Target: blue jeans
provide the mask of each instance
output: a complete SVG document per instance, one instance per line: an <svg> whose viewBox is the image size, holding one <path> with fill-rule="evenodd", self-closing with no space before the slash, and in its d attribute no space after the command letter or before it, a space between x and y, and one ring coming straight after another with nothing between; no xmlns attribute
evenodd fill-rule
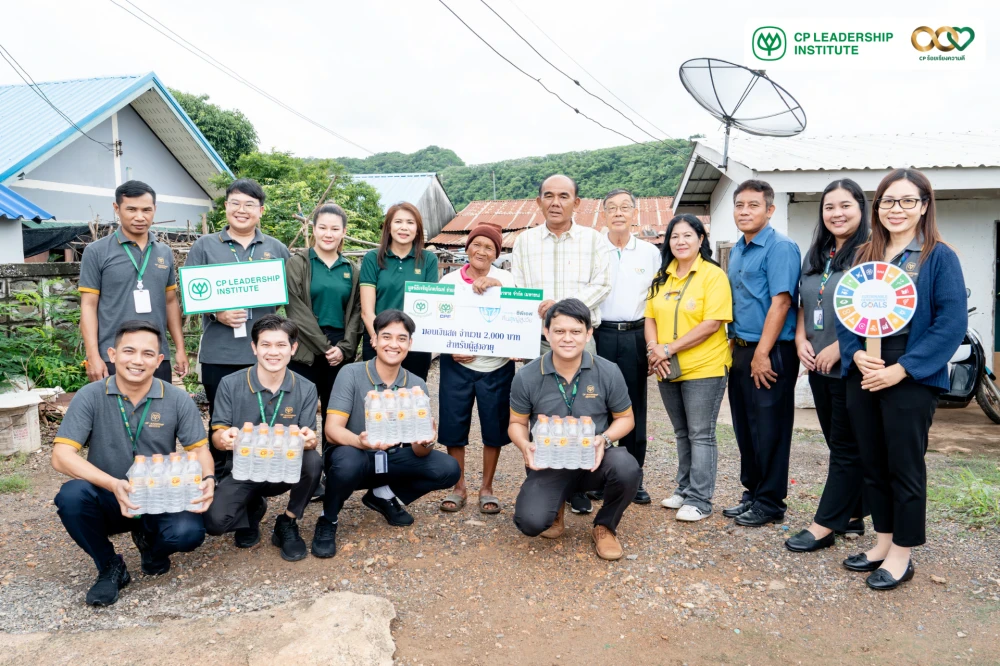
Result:
<svg viewBox="0 0 1000 666"><path fill-rule="evenodd" d="M709 514L712 510L712 498L716 481L717 459L716 423L721 403L727 385L727 376L720 377L664 382L658 384L661 396L675 433L678 456L677 488L675 494L684 497L684 503L695 507Z"/></svg>
<svg viewBox="0 0 1000 666"><path fill-rule="evenodd" d="M204 542L205 534L202 515L186 512L142 516L138 518L128 518L122 515L118 501L113 493L81 479L72 479L63 485L55 498L58 514L67 532L80 547L91 556L100 572L111 562L115 554L114 546L107 537L141 528L149 538L153 560L158 562L167 559L172 553L193 551Z"/></svg>

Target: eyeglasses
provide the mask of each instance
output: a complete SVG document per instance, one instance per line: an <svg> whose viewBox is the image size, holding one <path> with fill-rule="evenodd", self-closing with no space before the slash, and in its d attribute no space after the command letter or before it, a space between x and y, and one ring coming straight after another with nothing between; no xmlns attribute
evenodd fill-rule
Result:
<svg viewBox="0 0 1000 666"><path fill-rule="evenodd" d="M891 210L898 201L901 209L907 210L915 208L922 203L925 199L923 198L904 197L899 199L887 198L881 198L876 201L877 207L882 210Z"/></svg>
<svg viewBox="0 0 1000 666"><path fill-rule="evenodd" d="M247 212L253 212L261 208L260 204L255 202L243 202L232 200L226 200L226 206L235 211L244 210Z"/></svg>
<svg viewBox="0 0 1000 666"><path fill-rule="evenodd" d="M633 210L636 207L626 204L621 206L610 205L605 207L605 211L609 214L613 215L620 211L621 213L626 214Z"/></svg>

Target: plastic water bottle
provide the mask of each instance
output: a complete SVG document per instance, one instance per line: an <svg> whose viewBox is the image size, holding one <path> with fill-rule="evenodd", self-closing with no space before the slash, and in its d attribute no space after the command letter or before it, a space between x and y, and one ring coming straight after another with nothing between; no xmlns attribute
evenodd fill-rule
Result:
<svg viewBox="0 0 1000 666"><path fill-rule="evenodd" d="M534 457L535 466L539 468L549 468L552 464L553 446L552 448L551 426L548 416L544 415L539 415L536 422L533 439L536 447Z"/></svg>
<svg viewBox="0 0 1000 666"><path fill-rule="evenodd" d="M252 450L252 458L250 476L249 480L256 482L263 482L267 480L270 448L270 435L268 426L265 424L261 424L259 430L254 439Z"/></svg>
<svg viewBox="0 0 1000 666"><path fill-rule="evenodd" d="M567 466L565 457L567 442L564 423L562 418L558 416L554 416L551 420L551 435L553 442L553 453L550 462L550 467L554 469L563 469Z"/></svg>
<svg viewBox="0 0 1000 666"><path fill-rule="evenodd" d="M565 430L566 429L567 444L565 448L565 456L564 465L566 469L580 469L580 433L579 422L577 418L570 416L566 420Z"/></svg>
<svg viewBox="0 0 1000 666"><path fill-rule="evenodd" d="M165 513L176 513L184 510L185 489L183 484L185 472L185 464L180 453L175 452L170 454L169 460L168 477L168 483L166 493L166 501L164 509Z"/></svg>
<svg viewBox="0 0 1000 666"><path fill-rule="evenodd" d="M399 425L399 433L400 441L406 443L411 443L416 441L414 406L410 391L405 388L400 388L397 393L397 421Z"/></svg>
<svg viewBox="0 0 1000 666"><path fill-rule="evenodd" d="M248 480L250 476L250 472L252 460L252 452L254 432L254 427L250 422L246 422L243 426L242 430L238 435L234 443L233 456L233 469L232 474L234 480Z"/></svg>
<svg viewBox="0 0 1000 666"><path fill-rule="evenodd" d="M384 403L381 394L376 391L370 391L368 395L366 411L366 428L368 441L372 443L385 441L385 434L386 416Z"/></svg>
<svg viewBox="0 0 1000 666"><path fill-rule="evenodd" d="M164 513L165 494L167 483L167 467L162 454L154 454L152 457L152 463L150 470L148 489L146 514L153 515Z"/></svg>
<svg viewBox="0 0 1000 666"><path fill-rule="evenodd" d="M189 511L193 511L201 508L201 504L196 505L191 502L202 495L202 491L200 487L202 480L202 467L200 462L197 458L197 453L192 451L187 453L185 466L184 485L184 510Z"/></svg>
<svg viewBox="0 0 1000 666"><path fill-rule="evenodd" d="M428 441L434 438L434 430L432 420L429 397L425 394L420 386L412 388L415 418L415 435L416 441Z"/></svg>
<svg viewBox="0 0 1000 666"><path fill-rule="evenodd" d="M137 455L127 475L130 485L130 501L134 504L139 505L139 509L129 509L129 514L135 516L140 515L146 512L146 507L149 490L149 468L146 462L146 457L142 455Z"/></svg>
<svg viewBox="0 0 1000 666"><path fill-rule="evenodd" d="M272 442L269 453L268 472L266 481L270 483L282 483L284 478L285 466L283 463L284 459L284 454L287 444L285 429L283 424L279 424L275 426L271 442Z"/></svg>
<svg viewBox="0 0 1000 666"><path fill-rule="evenodd" d="M594 441L596 434L596 429L591 417L587 416L582 416L580 426L580 469L591 469L596 461L596 452L594 446Z"/></svg>
<svg viewBox="0 0 1000 666"><path fill-rule="evenodd" d="M386 414L383 443L392 445L400 443L399 431L397 417L397 401L394 392L390 390L385 390L382 394L384 408Z"/></svg>
<svg viewBox="0 0 1000 666"><path fill-rule="evenodd" d="M294 484L299 482L300 478L304 444L297 425L291 425L288 440L284 455L284 468L283 483Z"/></svg>

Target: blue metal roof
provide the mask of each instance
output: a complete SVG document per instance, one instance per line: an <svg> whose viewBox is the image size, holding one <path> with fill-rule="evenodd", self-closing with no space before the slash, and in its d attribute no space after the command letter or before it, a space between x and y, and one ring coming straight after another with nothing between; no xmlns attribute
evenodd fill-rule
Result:
<svg viewBox="0 0 1000 666"><path fill-rule="evenodd" d="M217 170L232 174L227 166L155 74L151 72L145 75L124 76L40 83L38 87L53 104L83 129L99 123L149 89L156 89L195 138ZM34 161L74 135L77 131L28 85L0 85L0 183L20 172Z"/></svg>
<svg viewBox="0 0 1000 666"><path fill-rule="evenodd" d="M0 219L13 220L31 220L36 222L55 219L52 215L3 185L0 185Z"/></svg>
<svg viewBox="0 0 1000 666"><path fill-rule="evenodd" d="M353 179L365 182L373 187L379 192L381 205L384 210L397 203L405 201L416 204L421 197L436 179L436 173L372 174L352 175Z"/></svg>

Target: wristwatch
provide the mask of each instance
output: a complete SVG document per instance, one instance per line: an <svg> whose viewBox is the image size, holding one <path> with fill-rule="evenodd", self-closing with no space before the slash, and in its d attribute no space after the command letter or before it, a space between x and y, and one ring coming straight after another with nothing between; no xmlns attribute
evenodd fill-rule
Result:
<svg viewBox="0 0 1000 666"><path fill-rule="evenodd" d="M595 437L600 437L605 441L604 448L605 451L612 447L611 441L602 433L598 433Z"/></svg>

